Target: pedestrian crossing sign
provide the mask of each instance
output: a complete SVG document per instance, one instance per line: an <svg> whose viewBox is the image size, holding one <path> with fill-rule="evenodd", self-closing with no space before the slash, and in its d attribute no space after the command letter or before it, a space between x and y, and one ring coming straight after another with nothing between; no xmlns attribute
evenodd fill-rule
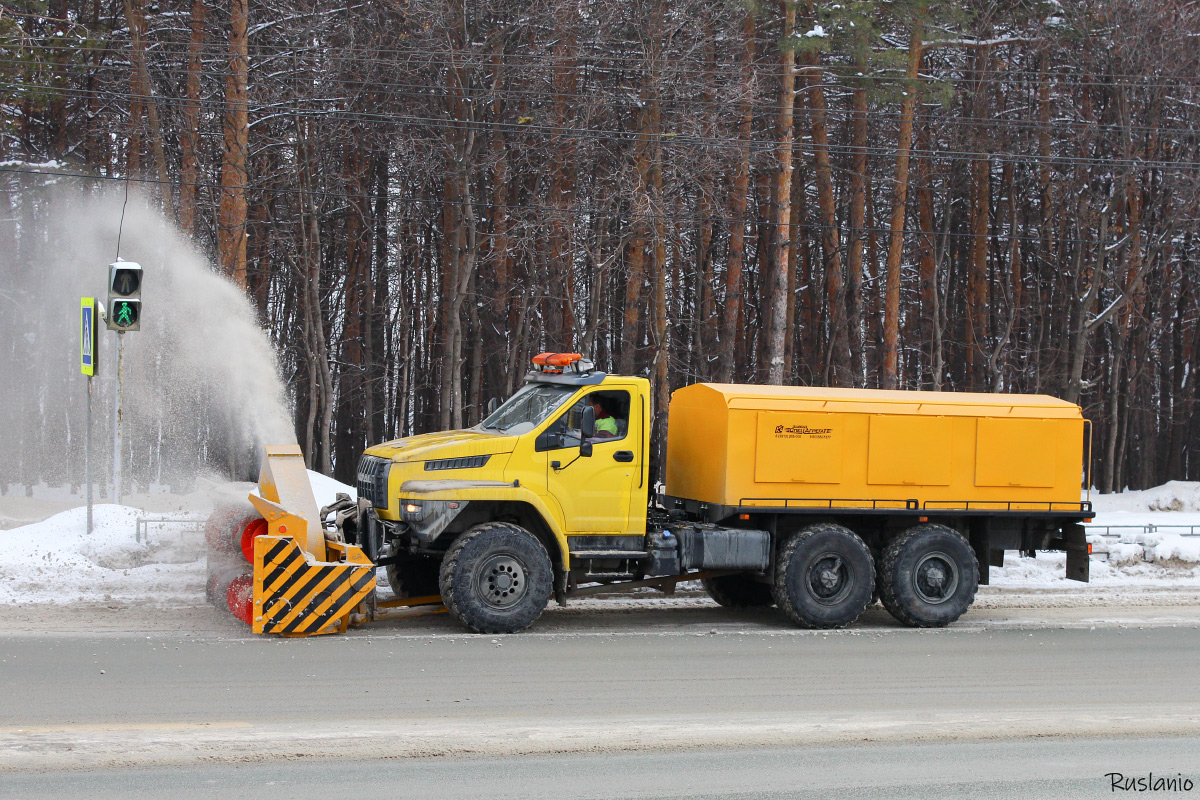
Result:
<svg viewBox="0 0 1200 800"><path fill-rule="evenodd" d="M94 297L81 297L80 318L81 373L91 378L95 373L97 349L96 302Z"/></svg>

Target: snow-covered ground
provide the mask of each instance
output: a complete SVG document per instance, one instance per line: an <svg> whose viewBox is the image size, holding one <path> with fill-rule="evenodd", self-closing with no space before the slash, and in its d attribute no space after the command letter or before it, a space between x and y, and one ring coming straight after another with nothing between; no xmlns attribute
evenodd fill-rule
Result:
<svg viewBox="0 0 1200 800"><path fill-rule="evenodd" d="M204 598L206 548L202 528L216 501L243 497L256 486L247 483L213 486L191 495L152 496L140 509L128 505L97 504L93 506L94 521L92 535L87 534L86 507L69 508L39 521L0 531L0 605L84 603L113 603L192 604ZM333 502L338 491L356 497L355 489L315 472L308 473L319 507ZM70 500L59 497L47 497L41 507L51 511ZM139 530L138 519L147 520Z"/></svg>
<svg viewBox="0 0 1200 800"><path fill-rule="evenodd" d="M244 497L252 484L228 484L191 495L153 498L139 507L96 504L94 533L87 535L85 507L68 508L38 521L0 531L0 605L91 603L177 605L195 604L204 597L205 551L202 527L216 497ZM1200 534L1200 483L1172 482L1150 490L1092 497L1097 513L1090 529L1094 552L1091 568L1093 589L1110 591L1131 588L1200 588L1200 536L1164 526L1193 526ZM1031 560L1010 552L1003 567L991 569L991 584L1004 590L1089 590L1064 578L1064 554L1046 552ZM354 489L317 473L309 473L319 506L331 503L338 491L354 495ZM43 513L55 511L70 498L45 499ZM137 519L156 520L143 525L139 538ZM31 499L27 513L36 513L36 497Z"/></svg>
<svg viewBox="0 0 1200 800"><path fill-rule="evenodd" d="M1088 528L1094 556L1091 565L1091 583L1102 587L1136 585L1199 587L1200 583L1200 482L1173 481L1151 489L1103 495L1094 493L1091 497L1096 515ZM1080 586L1065 579L1065 555L1061 553L1041 553L1036 559L1022 558L1011 552L1006 556L1004 568L992 568L991 583L998 586L1040 588Z"/></svg>

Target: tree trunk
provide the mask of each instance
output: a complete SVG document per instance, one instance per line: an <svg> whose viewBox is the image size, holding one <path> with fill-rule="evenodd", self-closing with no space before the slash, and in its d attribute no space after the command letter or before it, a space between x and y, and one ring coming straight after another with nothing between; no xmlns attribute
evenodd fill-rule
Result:
<svg viewBox="0 0 1200 800"><path fill-rule="evenodd" d="M975 55L975 87L970 107L972 117L977 121L972 136L974 155L969 167L971 175L968 224L970 236L970 246L967 270L967 309L966 320L967 382L972 391L986 390L988 359L989 325L989 296L988 267L991 161L987 153L987 135L982 126L989 107L987 100L989 86L986 82L987 65L990 55L988 48L977 48Z"/></svg>
<svg viewBox="0 0 1200 800"><path fill-rule="evenodd" d="M818 200L820 214L822 250L825 270L828 338L826 344L824 379L828 386L851 386L849 333L847 329L845 286L841 257L841 239L837 219L829 149L826 100L821 84L823 76L817 68L808 70L808 103L810 111ZM819 59L813 59L814 67Z"/></svg>
<svg viewBox="0 0 1200 800"><path fill-rule="evenodd" d="M864 230L866 207L866 175L868 167L868 114L867 93L862 80L855 81L852 96L851 135L851 166L849 178L850 207L848 224L849 232L847 267L849 286L847 309L847 326L854 385L861 387L866 386L866 367L863 336L862 303L863 284ZM856 61L857 71L866 74L865 58Z"/></svg>
<svg viewBox="0 0 1200 800"><path fill-rule="evenodd" d="M309 381L309 410L305 435L306 462L309 467L328 475L332 472L332 454L331 439L333 408L333 384L329 361L329 351L321 302L322 243L314 183L317 173L315 145L311 138L311 128L307 121L301 120L297 125L297 153L299 217L300 262L297 276L303 297L303 316L306 330L307 370Z"/></svg>
<svg viewBox="0 0 1200 800"><path fill-rule="evenodd" d="M245 288L247 284L246 265L247 243L247 210L246 189L248 182L248 102L247 98L248 64L247 30L248 20L248 0L230 0L231 18L229 33L229 71L226 77L223 122L223 155L220 184L217 239L220 264L236 285Z"/></svg>
<svg viewBox="0 0 1200 800"><path fill-rule="evenodd" d="M738 158L730 202L731 229L724 292L724 313L721 326L718 373L720 381L729 383L735 379L737 354L736 342L742 310L741 305L743 291L742 280L750 167L750 141L752 136L755 38L755 21L752 10L746 10L743 31L742 75L741 96L739 100Z"/></svg>
<svg viewBox="0 0 1200 800"><path fill-rule="evenodd" d="M193 0L191 15L191 34L189 43L185 95L181 110L180 145L181 158L178 221L180 229L188 236L194 236L196 231L196 203L198 176L197 153L199 138L200 100L205 17L207 12L206 0Z"/></svg>
<svg viewBox="0 0 1200 800"><path fill-rule="evenodd" d="M931 185L930 160L928 156L920 156L917 163L918 175L917 203L918 207L921 296L921 339L923 348L927 347L929 355L926 388L935 391L940 390L944 369L944 359L941 335L940 287L938 278L934 219L933 190Z"/></svg>
<svg viewBox="0 0 1200 800"><path fill-rule="evenodd" d="M777 173L775 195L774 263L771 267L768 289L769 317L767 333L767 383L780 386L784 382L785 353L786 339L790 322L787 318L787 296L789 268L789 245L791 234L791 190L794 131L795 77L795 58L794 45L790 40L795 28L796 8L793 0L781 0L783 24L780 40L780 58L781 74L777 131Z"/></svg>
<svg viewBox="0 0 1200 800"><path fill-rule="evenodd" d="M548 306L547 339L552 349L568 351L574 347L575 321L574 308L574 263L573 222L571 209L576 180L577 138L571 130L572 110L577 91L576 70L575 16L579 7L574 3L564 6L557 16L556 42L553 49L552 102L555 125L550 146L551 162L551 178L547 269L548 273L550 302Z"/></svg>
<svg viewBox="0 0 1200 800"><path fill-rule="evenodd" d="M124 9L131 36L131 58L134 74L133 82L134 90L140 99L140 104L146 115L157 172L157 193L162 201L163 208L169 213L172 206L170 176L168 172L159 115L147 64L145 38L147 30L143 0L124 0Z"/></svg>
<svg viewBox="0 0 1200 800"><path fill-rule="evenodd" d="M899 303L902 251L903 247L914 109L918 93L918 79L923 50L923 30L925 9L923 5L916 10L909 44L905 94L901 106L897 154L888 242L884 307L884 350L882 384L885 389L899 389L898 361L899 357Z"/></svg>

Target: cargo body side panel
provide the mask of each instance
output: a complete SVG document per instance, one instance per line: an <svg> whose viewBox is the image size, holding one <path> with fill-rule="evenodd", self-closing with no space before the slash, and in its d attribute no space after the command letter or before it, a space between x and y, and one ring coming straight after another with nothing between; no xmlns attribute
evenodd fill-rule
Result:
<svg viewBox="0 0 1200 800"><path fill-rule="evenodd" d="M699 384L675 391L670 408L666 494L716 506L796 508L855 507L857 500L885 508L919 507L934 510L969 507L976 510L1025 511L1079 511L1084 425L1080 407L1046 396L856 390Z"/></svg>

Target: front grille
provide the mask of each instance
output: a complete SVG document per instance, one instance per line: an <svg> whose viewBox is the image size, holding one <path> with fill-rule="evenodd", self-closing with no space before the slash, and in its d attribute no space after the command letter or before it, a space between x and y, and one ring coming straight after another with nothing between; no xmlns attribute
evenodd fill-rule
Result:
<svg viewBox="0 0 1200 800"><path fill-rule="evenodd" d="M357 491L360 498L369 500L374 507L384 509L388 508L387 489L387 478L391 460L364 454L360 459L357 470Z"/></svg>
<svg viewBox="0 0 1200 800"><path fill-rule="evenodd" d="M424 465L425 471L433 471L478 468L485 466L490 458L490 455L482 455L478 456L464 457L425 461Z"/></svg>

